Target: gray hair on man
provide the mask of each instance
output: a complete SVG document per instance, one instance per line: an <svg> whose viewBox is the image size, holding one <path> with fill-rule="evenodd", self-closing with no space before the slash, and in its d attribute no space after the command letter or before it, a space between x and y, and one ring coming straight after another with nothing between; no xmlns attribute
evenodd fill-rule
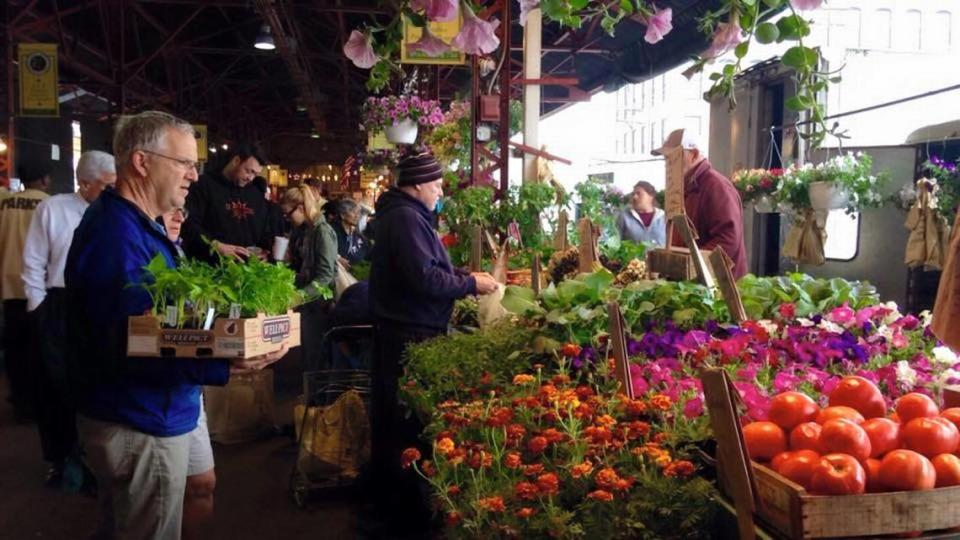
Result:
<svg viewBox="0 0 960 540"><path fill-rule="evenodd" d="M358 208L358 203L351 199L341 199L336 202L336 209L338 214L342 216Z"/></svg>
<svg viewBox="0 0 960 540"><path fill-rule="evenodd" d="M173 129L196 136L196 132L192 125L184 120L164 112L158 111L147 111L134 115L122 117L117 125L113 143L114 154L116 158L116 168L118 173L122 171L129 165L132 154L137 150L148 150L155 151L169 129Z"/></svg>
<svg viewBox="0 0 960 540"><path fill-rule="evenodd" d="M116 165L114 157L109 153L97 150L84 152L79 159L76 170L76 176L79 181L93 182L99 180L103 174L116 174Z"/></svg>

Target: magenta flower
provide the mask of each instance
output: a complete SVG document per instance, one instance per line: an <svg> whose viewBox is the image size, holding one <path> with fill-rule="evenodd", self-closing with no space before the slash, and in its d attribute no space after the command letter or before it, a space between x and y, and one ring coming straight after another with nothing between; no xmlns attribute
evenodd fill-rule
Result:
<svg viewBox="0 0 960 540"><path fill-rule="evenodd" d="M428 20L444 22L453 20L457 17L459 9L459 0L412 0L410 6L415 11L424 11L424 14Z"/></svg>
<svg viewBox="0 0 960 540"><path fill-rule="evenodd" d="M713 35L711 45L702 55L705 59L713 59L718 57L737 46L742 40L742 31L738 21L735 20L731 23L719 23L717 28Z"/></svg>
<svg viewBox="0 0 960 540"><path fill-rule="evenodd" d="M828 314L828 320L844 326L848 326L855 321L855 312L850 308L846 302L842 306L834 309Z"/></svg>
<svg viewBox="0 0 960 540"><path fill-rule="evenodd" d="M520 7L520 13L519 20L521 26L525 26L529 12L539 7L540 0L518 0Z"/></svg>
<svg viewBox="0 0 960 540"><path fill-rule="evenodd" d="M683 413L686 418L693 419L701 416L704 411L704 402L702 397L699 395L694 398L688 400L684 406Z"/></svg>
<svg viewBox="0 0 960 540"><path fill-rule="evenodd" d="M659 9L655 8L655 11L653 15L645 18L644 22L647 27L644 38L647 43L656 44L672 31L672 8Z"/></svg>
<svg viewBox="0 0 960 540"><path fill-rule="evenodd" d="M343 53L358 67L362 69L369 69L379 62L379 58L373 50L373 40L371 34L364 33L353 29L347 42L343 47Z"/></svg>
<svg viewBox="0 0 960 540"><path fill-rule="evenodd" d="M494 33L500 22L496 19L491 22L480 20L468 6L464 5L463 16L463 25L460 31L451 43L453 47L466 53L476 55L487 54L496 50L500 43L499 39Z"/></svg>
<svg viewBox="0 0 960 540"><path fill-rule="evenodd" d="M644 395L649 391L649 386L643 375L643 370L639 365L631 364L630 369L631 374L633 391L636 398Z"/></svg>
<svg viewBox="0 0 960 540"><path fill-rule="evenodd" d="M790 0L790 3L793 8L797 10L811 10L818 9L822 4L823 0Z"/></svg>
<svg viewBox="0 0 960 540"><path fill-rule="evenodd" d="M406 46L409 55L420 51L430 57L436 57L449 50L449 46L430 32L428 27L424 27L422 37L417 41Z"/></svg>
<svg viewBox="0 0 960 540"><path fill-rule="evenodd" d="M780 371L774 378L773 384L772 386L774 391L778 393L788 391L794 390L800 382L800 378L787 371Z"/></svg>
<svg viewBox="0 0 960 540"><path fill-rule="evenodd" d="M796 311L794 303L784 303L779 306L778 309L780 316L786 319L793 319L796 315Z"/></svg>

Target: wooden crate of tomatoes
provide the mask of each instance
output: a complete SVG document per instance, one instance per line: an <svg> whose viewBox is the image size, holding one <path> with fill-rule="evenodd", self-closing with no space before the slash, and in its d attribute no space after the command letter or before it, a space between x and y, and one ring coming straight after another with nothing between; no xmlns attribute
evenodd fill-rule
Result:
<svg viewBox="0 0 960 540"><path fill-rule="evenodd" d="M825 408L801 392L784 392L771 398L768 420L745 422L736 414L735 393L725 374L716 373L713 382L704 377L708 408L721 451L719 463L720 488L740 506L750 506L756 518L787 538L836 538L948 530L960 526L960 459L956 455L960 441L960 408L939 409L933 398L914 392L900 397L889 411L880 390L867 379L853 376L844 378L830 394ZM736 456L745 461L749 457L749 468L736 466ZM749 494L737 493L742 485Z"/></svg>

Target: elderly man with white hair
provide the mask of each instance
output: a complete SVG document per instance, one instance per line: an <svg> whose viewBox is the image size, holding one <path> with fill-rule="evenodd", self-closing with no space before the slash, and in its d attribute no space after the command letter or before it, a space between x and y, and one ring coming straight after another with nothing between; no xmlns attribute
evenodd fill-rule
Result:
<svg viewBox="0 0 960 540"><path fill-rule="evenodd" d="M66 264L68 371L78 414L78 430L87 460L97 480L101 522L97 538L179 539L191 448L191 433L197 429L200 412L200 385L225 385L232 370L262 369L286 354L286 348L274 354L248 359L146 358L127 355L127 318L147 311L153 305L147 291L138 285L148 279L144 267L159 254L169 268L177 265L176 249L157 220L160 216L184 205L187 193L198 178L197 145L191 124L163 112L149 111L120 119L113 143L118 175L116 189L105 192L85 213L75 233Z"/></svg>
<svg viewBox="0 0 960 540"><path fill-rule="evenodd" d="M74 410L68 405L64 358L66 314L64 283L64 269L74 232L88 206L99 197L100 193L116 182L116 170L113 156L103 151L89 151L81 155L76 171L79 192L56 195L42 201L37 207L32 217L24 246L22 275L27 301L27 308L40 340L40 361L35 361L31 367L37 395L37 423L44 460L51 464L46 478L49 485L58 485L62 478L65 462L75 448L77 440Z"/></svg>

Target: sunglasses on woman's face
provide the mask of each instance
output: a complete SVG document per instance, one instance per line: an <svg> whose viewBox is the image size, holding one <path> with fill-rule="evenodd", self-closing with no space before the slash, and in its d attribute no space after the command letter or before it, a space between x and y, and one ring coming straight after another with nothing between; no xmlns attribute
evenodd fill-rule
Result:
<svg viewBox="0 0 960 540"><path fill-rule="evenodd" d="M296 206L284 213L284 217L287 221L292 219L292 215L298 211L300 206Z"/></svg>

